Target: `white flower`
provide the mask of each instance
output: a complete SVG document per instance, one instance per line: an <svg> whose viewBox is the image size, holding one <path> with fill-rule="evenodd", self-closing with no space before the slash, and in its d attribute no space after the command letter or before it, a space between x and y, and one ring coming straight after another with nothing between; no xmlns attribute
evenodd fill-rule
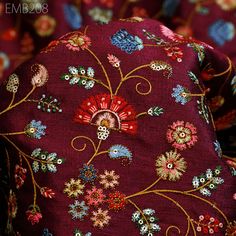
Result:
<svg viewBox="0 0 236 236"><path fill-rule="evenodd" d="M199 186L199 181L198 177L194 176L192 182L192 184L194 188L198 188Z"/></svg>
<svg viewBox="0 0 236 236"><path fill-rule="evenodd" d="M144 214L150 216L148 215L152 215L155 214L155 210L151 209L144 209L143 212Z"/></svg>
<svg viewBox="0 0 236 236"><path fill-rule="evenodd" d="M213 177L212 170L211 169L207 169L206 172L206 177L208 180L212 178Z"/></svg>
<svg viewBox="0 0 236 236"><path fill-rule="evenodd" d="M211 196L211 192L206 188L202 188L201 190L200 188L200 193L205 196L209 196L207 197Z"/></svg>
<svg viewBox="0 0 236 236"><path fill-rule="evenodd" d="M140 212L137 211L133 213L132 216L132 221L135 222L140 219Z"/></svg>
<svg viewBox="0 0 236 236"><path fill-rule="evenodd" d="M160 226L157 224L155 224L151 223L150 226L153 231L157 232L161 230Z"/></svg>
<svg viewBox="0 0 236 236"><path fill-rule="evenodd" d="M148 225L146 224L144 225L140 228L140 234L143 235L147 233L148 231Z"/></svg>

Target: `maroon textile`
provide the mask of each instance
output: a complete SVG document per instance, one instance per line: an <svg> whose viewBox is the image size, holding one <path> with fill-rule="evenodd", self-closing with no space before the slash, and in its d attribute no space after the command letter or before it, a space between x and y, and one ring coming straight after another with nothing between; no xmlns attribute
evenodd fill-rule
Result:
<svg viewBox="0 0 236 236"><path fill-rule="evenodd" d="M230 88L234 72L230 61L209 46L193 39L186 39L175 34L156 21L130 18L103 25L92 25L67 34L52 43L33 59L19 67L1 87L0 94L4 99L0 105L1 152L9 160L8 167L10 186L7 232L11 235L13 231L23 235L92 235L138 235L195 235L213 234L232 236L235 231L236 205L233 197L235 182L223 157L215 134L210 111L207 105L206 98L212 80L224 80L224 86ZM203 80L202 73L210 64L215 76L207 83Z"/></svg>

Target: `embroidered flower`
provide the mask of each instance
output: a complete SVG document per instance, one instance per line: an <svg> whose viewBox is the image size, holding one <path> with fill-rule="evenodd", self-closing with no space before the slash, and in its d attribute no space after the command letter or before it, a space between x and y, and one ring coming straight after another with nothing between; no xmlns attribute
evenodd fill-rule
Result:
<svg viewBox="0 0 236 236"><path fill-rule="evenodd" d="M225 236L235 236L236 234L236 221L232 221L234 222L230 222L227 226L226 233L225 231Z"/></svg>
<svg viewBox="0 0 236 236"><path fill-rule="evenodd" d="M136 134L137 130L137 124L136 113L132 106L127 103L122 97L115 96L111 99L110 94L102 94L95 96L93 96L84 101L81 106L77 110L73 121L84 124L93 124L99 127L100 126L105 127L108 129L119 130L131 134Z"/></svg>
<svg viewBox="0 0 236 236"><path fill-rule="evenodd" d="M174 46L176 47L165 47L164 49L168 57L171 57L172 60L176 60L178 62L182 62L183 54L182 49L179 49L181 48Z"/></svg>
<svg viewBox="0 0 236 236"><path fill-rule="evenodd" d="M17 199L15 193L11 190L10 189L8 200L8 216L11 218L15 218L17 213L18 208L17 205Z"/></svg>
<svg viewBox="0 0 236 236"><path fill-rule="evenodd" d="M167 138L168 142L172 144L173 147L182 150L186 150L184 149L191 148L197 141L197 132L196 127L192 124L188 122L185 123L184 121L176 121L171 125L167 131Z"/></svg>
<svg viewBox="0 0 236 236"><path fill-rule="evenodd" d="M117 68L120 67L120 60L118 58L111 54L109 54L108 53L107 58L109 62L112 66Z"/></svg>
<svg viewBox="0 0 236 236"><path fill-rule="evenodd" d="M27 169L24 168L18 165L16 165L15 168L15 172L14 176L15 178L16 188L19 189L23 185L26 178Z"/></svg>
<svg viewBox="0 0 236 236"><path fill-rule="evenodd" d="M44 85L47 81L49 76L46 67L40 64L34 64L31 68L31 69L34 73L34 75L31 80L31 84L36 87L40 87Z"/></svg>
<svg viewBox="0 0 236 236"><path fill-rule="evenodd" d="M108 210L103 210L100 208L96 211L94 211L92 212L93 216L92 215L91 219L93 222L93 226L95 227L99 227L101 230L104 226L108 225L111 218L108 214Z"/></svg>
<svg viewBox="0 0 236 236"><path fill-rule="evenodd" d="M89 183L93 183L96 179L97 177L97 173L98 171L93 167L95 166L91 165L84 164L82 169L80 169L80 175L79 177L86 183L91 182Z"/></svg>
<svg viewBox="0 0 236 236"><path fill-rule="evenodd" d="M163 76L167 78L168 80L171 77L173 72L172 67L171 65L163 61L152 61L150 64L150 68L154 71L163 71Z"/></svg>
<svg viewBox="0 0 236 236"><path fill-rule="evenodd" d="M173 93L170 95L175 98L175 102L184 105L189 101L191 100L190 92L185 88L180 85L176 85L178 86L175 88L173 88Z"/></svg>
<svg viewBox="0 0 236 236"><path fill-rule="evenodd" d="M106 189L113 188L117 186L118 184L119 186L118 178L119 180L120 176L115 174L115 171L114 170L110 171L105 170L104 173L104 174L99 175L100 180L99 183Z"/></svg>
<svg viewBox="0 0 236 236"><path fill-rule="evenodd" d="M42 218L42 213L41 215L40 210L38 206L32 207L34 206L30 206L29 208L30 209L26 211L27 220L33 225L37 223L39 223L39 222Z"/></svg>
<svg viewBox="0 0 236 236"><path fill-rule="evenodd" d="M79 9L75 6L71 4L64 4L64 10L65 18L67 22L70 26L72 29L76 30L80 28L82 24L82 19Z"/></svg>
<svg viewBox="0 0 236 236"><path fill-rule="evenodd" d="M157 157L156 163L156 167L157 175L161 177L163 179L171 181L175 181L180 179L182 175L185 171L187 167L187 164L185 160L181 156L181 155L174 151L169 151L171 152L166 152L165 155L163 153L162 155Z"/></svg>
<svg viewBox="0 0 236 236"><path fill-rule="evenodd" d="M108 128L105 126L98 126L97 132L97 136L99 140L106 140L109 136L110 132Z"/></svg>
<svg viewBox="0 0 236 236"><path fill-rule="evenodd" d="M42 195L43 196L46 198L50 198L51 199L55 197L55 192L53 192L53 190L47 187L42 187L41 189L40 187L40 192Z"/></svg>
<svg viewBox="0 0 236 236"><path fill-rule="evenodd" d="M68 213L72 215L72 219L75 220L83 220L85 216L89 215L88 214L89 207L87 206L86 205L84 201L80 202L77 200L75 200L74 203L69 205L69 209Z"/></svg>
<svg viewBox="0 0 236 236"><path fill-rule="evenodd" d="M84 185L82 184L80 179L74 180L76 179L71 178L70 181L65 183L65 187L63 192L67 194L69 198L70 197L75 198L82 194L83 194Z"/></svg>
<svg viewBox="0 0 236 236"><path fill-rule="evenodd" d="M106 196L103 194L103 190L102 189L98 189L95 187L94 187L90 190L88 190L86 191L87 195L85 197L86 200L88 205L91 206L92 206L92 205L96 207L97 206L103 203Z"/></svg>
<svg viewBox="0 0 236 236"><path fill-rule="evenodd" d="M223 10L227 11L232 10L236 8L236 4L235 0L216 0L216 2Z"/></svg>
<svg viewBox="0 0 236 236"><path fill-rule="evenodd" d="M113 146L109 148L108 153L110 158L113 159L129 159L127 160L132 161L132 154L128 148L122 145L113 145Z"/></svg>
<svg viewBox="0 0 236 236"><path fill-rule="evenodd" d="M46 37L52 35L55 30L56 24L56 20L52 17L48 15L41 15L35 20L34 25L35 30L38 35L42 37Z"/></svg>
<svg viewBox="0 0 236 236"><path fill-rule="evenodd" d="M154 107L149 108L147 112L149 114L147 115L154 116L159 116L163 114L164 113L164 109L160 107L156 106Z"/></svg>
<svg viewBox="0 0 236 236"><path fill-rule="evenodd" d="M117 211L123 209L125 207L126 203L126 201L125 197L127 197L122 193L118 192L120 191L115 191L117 192L111 193L110 192L109 197L107 201L109 205L109 209Z"/></svg>
<svg viewBox="0 0 236 236"><path fill-rule="evenodd" d="M45 135L45 132L46 126L42 125L42 123L43 122L39 121L32 120L25 128L25 132L29 137L37 139L41 139L41 137Z"/></svg>
<svg viewBox="0 0 236 236"><path fill-rule="evenodd" d="M226 42L230 41L234 38L235 34L235 27L233 23L225 21L225 20L220 19L216 21L209 27L208 33L214 42L220 46L223 46Z"/></svg>
<svg viewBox="0 0 236 236"><path fill-rule="evenodd" d="M109 20L110 22L113 16L113 11L109 9L103 9L99 7L95 7L93 8L88 11L88 15L91 16L92 20L96 22L105 23L105 24L109 22Z"/></svg>
<svg viewBox="0 0 236 236"><path fill-rule="evenodd" d="M215 151L217 154L220 159L222 156L222 150L220 144L218 140L217 139L214 143Z"/></svg>
<svg viewBox="0 0 236 236"><path fill-rule="evenodd" d="M80 49L84 50L91 46L91 40L88 36L84 35L77 34L73 33L67 40L62 40L62 43L65 43L67 48L70 50L75 51L80 51Z"/></svg>
<svg viewBox="0 0 236 236"><path fill-rule="evenodd" d="M143 214L139 211L134 212L132 215L132 221L135 222L139 229L141 235L151 236L155 236L154 235L155 232L159 232L161 229L158 223L159 219L155 216L155 210L151 209L147 208L149 209L144 209L142 212Z"/></svg>
<svg viewBox="0 0 236 236"><path fill-rule="evenodd" d="M160 29L163 35L175 42L180 42L184 40L184 37L181 35L179 35L175 33L171 30L165 26L164 25L160 25Z"/></svg>
<svg viewBox="0 0 236 236"><path fill-rule="evenodd" d="M17 93L17 92L19 85L19 77L15 74L11 74L8 79L7 85L6 86L6 90L9 92L13 93Z"/></svg>
<svg viewBox="0 0 236 236"><path fill-rule="evenodd" d="M218 233L220 228L223 228L223 223L221 223L218 219L211 216L207 214L205 215L201 215L200 214L199 219L197 223L197 228L195 229L199 232L203 232L205 234L211 234Z"/></svg>
<svg viewBox="0 0 236 236"><path fill-rule="evenodd" d="M131 54L135 51L144 49L143 42L138 36L134 36L128 33L125 29L121 29L112 36L111 37L111 43L115 46L119 48L129 54Z"/></svg>

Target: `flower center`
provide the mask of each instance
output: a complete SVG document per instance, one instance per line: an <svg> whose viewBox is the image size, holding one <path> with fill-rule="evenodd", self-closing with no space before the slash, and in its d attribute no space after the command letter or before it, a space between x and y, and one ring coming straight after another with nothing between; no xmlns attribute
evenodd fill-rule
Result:
<svg viewBox="0 0 236 236"><path fill-rule="evenodd" d="M186 137L186 133L184 132L180 132L179 136L181 137L179 138L185 138Z"/></svg>
<svg viewBox="0 0 236 236"><path fill-rule="evenodd" d="M169 169L174 169L174 164L172 163L167 163L166 167Z"/></svg>

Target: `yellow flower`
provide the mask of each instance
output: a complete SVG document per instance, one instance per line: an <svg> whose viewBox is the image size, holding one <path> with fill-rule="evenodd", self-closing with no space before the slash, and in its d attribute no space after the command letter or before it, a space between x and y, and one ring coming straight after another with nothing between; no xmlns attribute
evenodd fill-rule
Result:
<svg viewBox="0 0 236 236"><path fill-rule="evenodd" d="M77 196L83 194L84 185L82 183L81 185L81 180L79 179L76 180L72 178L71 177L70 181L65 183L64 194L65 192L68 196L69 197L73 198L74 196L74 198L79 197Z"/></svg>

